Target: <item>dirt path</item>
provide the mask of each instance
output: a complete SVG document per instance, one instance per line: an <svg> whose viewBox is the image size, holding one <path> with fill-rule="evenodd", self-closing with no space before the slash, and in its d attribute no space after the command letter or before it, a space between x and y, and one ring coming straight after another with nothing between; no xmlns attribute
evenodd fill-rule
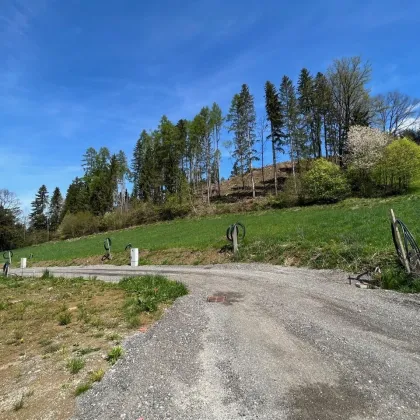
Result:
<svg viewBox="0 0 420 420"><path fill-rule="evenodd" d="M105 266L52 268L53 273L63 275L89 275L111 281L128 274L157 273L185 282L192 292L175 303L162 320L145 334L138 333L125 342L126 356L108 372L102 382L78 399L75 419L184 419L221 420L250 419L418 419L420 414L420 297L379 290L361 290L347 284L343 273L278 267L265 265L236 265L196 267L140 267L136 269ZM225 295L225 302L207 302L207 296ZM42 270L29 269L27 273L41 274Z"/></svg>

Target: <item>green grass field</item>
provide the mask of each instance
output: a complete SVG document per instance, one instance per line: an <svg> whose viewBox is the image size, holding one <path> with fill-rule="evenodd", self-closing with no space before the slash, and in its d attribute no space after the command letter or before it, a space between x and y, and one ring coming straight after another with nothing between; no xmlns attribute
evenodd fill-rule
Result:
<svg viewBox="0 0 420 420"><path fill-rule="evenodd" d="M112 263L127 263L127 253L123 250L128 243L141 250L162 251L162 263L172 263L167 258L163 261L165 250L181 249L199 253L215 252L227 244L225 233L228 225L239 220L246 226L247 234L239 256L234 258L243 261L263 261L278 264L302 265L319 268L339 268L355 271L394 263L395 259L389 221L389 209L393 208L397 216L402 219L416 237L420 240L420 195L417 193L409 195L384 199L350 199L334 205L305 207L239 214L233 214L197 219L186 219L137 227L130 229L95 235L79 239L44 244L14 251L14 266L17 266L19 259L34 254L33 262L51 261L67 263L75 259L104 255L103 241L109 236L112 240L112 253L117 256ZM124 255L123 259L119 259L117 255Z"/></svg>

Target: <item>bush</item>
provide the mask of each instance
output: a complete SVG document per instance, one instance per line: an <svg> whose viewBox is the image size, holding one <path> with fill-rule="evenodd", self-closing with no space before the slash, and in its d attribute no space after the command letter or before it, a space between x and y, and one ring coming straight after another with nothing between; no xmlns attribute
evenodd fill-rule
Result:
<svg viewBox="0 0 420 420"><path fill-rule="evenodd" d="M420 174L420 146L408 139L400 139L394 141L385 148L383 156L375 168L374 172L374 176L378 184L380 184L385 192L389 194L396 194L406 192L411 184Z"/></svg>
<svg viewBox="0 0 420 420"><path fill-rule="evenodd" d="M289 176L286 180L283 187L283 193L284 199L288 206L294 206L299 204L299 201L302 195L302 175L296 173L296 176Z"/></svg>
<svg viewBox="0 0 420 420"><path fill-rule="evenodd" d="M372 198L373 197L378 197L383 195L383 190L377 184L374 178L371 170L362 170L358 169L353 166L347 168L346 174L352 193L356 196Z"/></svg>
<svg viewBox="0 0 420 420"><path fill-rule="evenodd" d="M311 169L302 176L302 190L301 195L304 202L309 203L330 203L340 201L349 195L350 189L347 180L338 166L324 159L318 159L313 164Z"/></svg>
<svg viewBox="0 0 420 420"><path fill-rule="evenodd" d="M74 238L98 232L98 228L99 222L98 218L92 214L88 212L78 212L80 213L73 214L67 213L64 218L59 228L59 233L63 239Z"/></svg>
<svg viewBox="0 0 420 420"><path fill-rule="evenodd" d="M175 195L169 195L161 208L160 215L163 220L173 220L173 219L187 216L191 211L191 206L185 202L180 201L179 197Z"/></svg>
<svg viewBox="0 0 420 420"><path fill-rule="evenodd" d="M102 231L117 230L129 227L135 223L133 219L133 214L130 212L122 212L117 209L114 211L105 213L102 217L99 224L99 230Z"/></svg>

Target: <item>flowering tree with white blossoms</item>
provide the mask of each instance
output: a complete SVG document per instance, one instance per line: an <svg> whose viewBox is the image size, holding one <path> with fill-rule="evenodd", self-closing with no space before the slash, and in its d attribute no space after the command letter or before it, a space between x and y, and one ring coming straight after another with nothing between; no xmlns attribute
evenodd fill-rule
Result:
<svg viewBox="0 0 420 420"><path fill-rule="evenodd" d="M348 154L346 157L346 163L359 170L362 172L369 172L380 160L383 155L385 147L393 141L392 137L385 133L377 129L363 126L352 126L349 131L348 136L348 144L347 142Z"/></svg>

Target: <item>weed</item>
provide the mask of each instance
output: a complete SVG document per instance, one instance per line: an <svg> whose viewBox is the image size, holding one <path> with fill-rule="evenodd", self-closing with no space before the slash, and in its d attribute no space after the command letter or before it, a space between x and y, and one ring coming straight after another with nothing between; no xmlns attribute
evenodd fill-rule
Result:
<svg viewBox="0 0 420 420"><path fill-rule="evenodd" d="M81 358L80 357L76 357L69 360L68 361L66 366L70 372L70 373L75 374L79 372L85 365L85 361Z"/></svg>
<svg viewBox="0 0 420 420"><path fill-rule="evenodd" d="M0 301L0 310L7 310L8 306L9 306L7 302Z"/></svg>
<svg viewBox="0 0 420 420"><path fill-rule="evenodd" d="M13 408L14 411L17 411L23 408L24 404L24 397L22 394L21 398L14 403Z"/></svg>
<svg viewBox="0 0 420 420"><path fill-rule="evenodd" d="M15 330L13 333L13 337L15 341L15 342L22 341L23 339L23 331L21 330Z"/></svg>
<svg viewBox="0 0 420 420"><path fill-rule="evenodd" d="M66 311L60 312L58 315L58 324L64 326L70 324L72 317L71 313L67 310Z"/></svg>
<svg viewBox="0 0 420 420"><path fill-rule="evenodd" d="M90 347L86 347L86 348L77 349L76 352L80 355L82 356L90 353L99 351L101 349L98 347L94 348Z"/></svg>
<svg viewBox="0 0 420 420"><path fill-rule="evenodd" d="M106 339L110 341L115 341L119 342L120 341L122 337L117 333L112 333L108 335L107 335Z"/></svg>
<svg viewBox="0 0 420 420"><path fill-rule="evenodd" d="M86 383L78 385L75 391L75 395L78 396L87 391L92 387L91 383Z"/></svg>
<svg viewBox="0 0 420 420"><path fill-rule="evenodd" d="M90 381L93 382L100 382L102 379L105 373L106 372L102 369L98 369L90 374Z"/></svg>
<svg viewBox="0 0 420 420"><path fill-rule="evenodd" d="M120 346L115 346L109 351L106 358L108 362L112 365L116 363L119 358L123 356L124 352L123 348Z"/></svg>
<svg viewBox="0 0 420 420"><path fill-rule="evenodd" d="M93 326L99 328L103 327L104 325L104 321L99 316L95 316L91 318L89 323Z"/></svg>
<svg viewBox="0 0 420 420"><path fill-rule="evenodd" d="M78 320L87 323L90 321L90 316L87 310L85 303L84 302L78 305L77 304L78 312Z"/></svg>
<svg viewBox="0 0 420 420"><path fill-rule="evenodd" d="M47 269L45 269L41 277L41 279L46 280L46 279L50 279L54 278L53 274Z"/></svg>
<svg viewBox="0 0 420 420"><path fill-rule="evenodd" d="M420 293L420 279L406 273L406 272L401 266L395 266L382 270L381 282L382 288L387 289L396 290L407 293Z"/></svg>

